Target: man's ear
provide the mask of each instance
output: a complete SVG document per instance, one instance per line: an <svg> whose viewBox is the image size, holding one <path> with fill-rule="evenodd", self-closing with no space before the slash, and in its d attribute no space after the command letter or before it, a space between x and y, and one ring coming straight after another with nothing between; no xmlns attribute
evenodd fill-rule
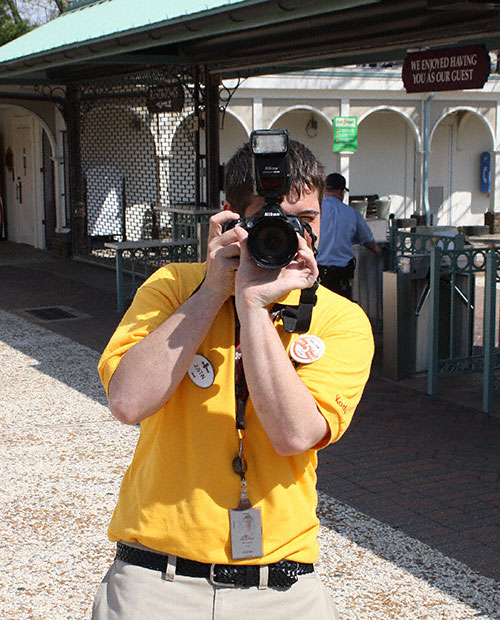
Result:
<svg viewBox="0 0 500 620"><path fill-rule="evenodd" d="M223 204L222 208L225 212L227 210L231 211L232 210L230 205L226 200Z"/></svg>

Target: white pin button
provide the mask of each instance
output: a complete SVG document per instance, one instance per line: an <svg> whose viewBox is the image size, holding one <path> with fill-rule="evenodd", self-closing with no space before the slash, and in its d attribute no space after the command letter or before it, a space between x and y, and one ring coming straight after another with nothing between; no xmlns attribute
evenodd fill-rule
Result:
<svg viewBox="0 0 500 620"><path fill-rule="evenodd" d="M214 369L212 365L207 358L197 353L194 357L188 370L188 375L194 384L202 388L208 388L213 384L215 376Z"/></svg>
<svg viewBox="0 0 500 620"><path fill-rule="evenodd" d="M325 351L325 344L320 338L314 335L303 335L296 339L292 344L290 348L290 354L293 359L299 363L308 364L315 362L322 357Z"/></svg>

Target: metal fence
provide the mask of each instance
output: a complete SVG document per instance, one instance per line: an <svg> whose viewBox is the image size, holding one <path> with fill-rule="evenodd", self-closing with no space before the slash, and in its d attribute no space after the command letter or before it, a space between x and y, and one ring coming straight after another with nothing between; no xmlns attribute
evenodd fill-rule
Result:
<svg viewBox="0 0 500 620"><path fill-rule="evenodd" d="M74 254L89 259L114 259L113 251L105 243L148 240L175 240L196 237L197 225L203 218L203 211L207 208L206 185L206 161L203 152L203 129L202 125L204 94L195 75L185 71L173 72L162 68L138 74L118 76L110 80L81 84L78 102L79 141L77 157L81 165L81 174L76 177L82 186L78 193L83 196L85 219L78 239L74 240Z"/></svg>
<svg viewBox="0 0 500 620"><path fill-rule="evenodd" d="M497 285L500 281L498 270L499 262L499 248L483 249L443 250L435 244L430 250L430 308L428 394L436 394L438 389L438 377L473 372L483 372L483 393L482 410L490 414L493 408L494 392L499 389L495 383L495 370L500 369L500 357L498 348L497 290ZM439 344L441 327L440 314L443 307L442 298L443 294L448 295L448 333L444 335L448 342L448 353L445 357L439 355ZM468 296L457 286L457 279L465 275L468 280ZM484 290L482 298L477 293L478 287L473 285L478 275L484 279ZM458 340L461 336L465 349L462 354L457 350ZM443 282L448 285L443 293ZM460 319L463 325L457 328Z"/></svg>
<svg viewBox="0 0 500 620"><path fill-rule="evenodd" d="M176 211L172 212L173 231L171 239L161 239L113 242L105 242L104 247L113 253L115 260L117 303L118 312L123 312L126 303L132 299L137 289L145 279L157 269L169 263L178 262L192 262L205 260L207 250L206 246L208 234L209 218L214 211L205 210L192 212Z"/></svg>
<svg viewBox="0 0 500 620"><path fill-rule="evenodd" d="M391 226L389 232L390 270L395 271L398 266L398 257L403 256L411 256L417 254L430 253L432 247L439 245L442 249L446 251L450 249L461 249L465 247L465 236L460 233L454 236L450 236L426 234L405 231L401 231L395 226Z"/></svg>
<svg viewBox="0 0 500 620"><path fill-rule="evenodd" d="M494 393L499 387L494 372L500 368L500 358L498 340L497 286L499 282L500 247L475 248L467 244L464 236L460 234L453 237L399 231L395 228L390 231L391 270L395 271L405 265L405 258L427 255L429 268L422 276L426 281L420 304L414 311L419 313L425 299L429 306L429 319L427 332L428 344L428 394L438 393L438 380L440 376L477 372L483 374L483 411L491 413L493 408Z"/></svg>
<svg viewBox="0 0 500 620"><path fill-rule="evenodd" d="M193 262L199 260L198 245L198 240L185 238L181 241L164 241L160 240L152 241L110 242L105 244L115 255L117 306L118 312L123 313L127 303L131 301L137 289L148 276L165 264L175 262Z"/></svg>

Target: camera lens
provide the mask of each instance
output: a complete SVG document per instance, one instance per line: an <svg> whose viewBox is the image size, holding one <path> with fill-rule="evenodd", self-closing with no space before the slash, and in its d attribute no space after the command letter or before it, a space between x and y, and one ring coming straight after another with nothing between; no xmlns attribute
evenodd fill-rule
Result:
<svg viewBox="0 0 500 620"><path fill-rule="evenodd" d="M253 260L259 267L267 269L279 269L289 264L297 252L298 248L298 242L296 232L286 219L281 217L264 217L256 222L249 234L248 239L248 248Z"/></svg>

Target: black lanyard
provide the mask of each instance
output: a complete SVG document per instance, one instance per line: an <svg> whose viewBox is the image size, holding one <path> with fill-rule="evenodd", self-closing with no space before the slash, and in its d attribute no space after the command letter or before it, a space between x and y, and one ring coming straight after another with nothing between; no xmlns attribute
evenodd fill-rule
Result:
<svg viewBox="0 0 500 620"><path fill-rule="evenodd" d="M245 410L249 394L248 387L246 382L240 344L240 323L237 315L233 297L233 304L235 316L235 390L236 412L236 433L239 440L239 450L238 455L233 461L233 470L244 480L247 469L247 464L244 456L243 445L243 441L245 434Z"/></svg>

